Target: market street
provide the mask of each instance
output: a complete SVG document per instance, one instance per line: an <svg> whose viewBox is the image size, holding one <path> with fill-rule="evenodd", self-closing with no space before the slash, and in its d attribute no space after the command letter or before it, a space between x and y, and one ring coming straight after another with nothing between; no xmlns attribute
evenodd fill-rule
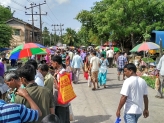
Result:
<svg viewBox="0 0 164 123"><path fill-rule="evenodd" d="M118 81L117 78L117 73L116 68L109 68L108 71L107 80L108 78L107 84L107 88L105 89L102 87L96 91L92 91L91 88L88 87L87 82L84 78L82 73L81 71L80 79L80 83L72 86L74 86L75 93L77 94L76 100L75 98L71 103L72 105L74 116L74 122L72 123L114 123L116 119L116 115L115 115L120 98L120 93L119 95L122 85L123 81ZM138 123L162 123L164 120L164 115L163 117L164 111L163 109L164 105L164 99L159 99L155 98L156 91L148 87L149 99L149 117L146 119L141 116ZM122 110L122 114L121 119L122 119L121 123L123 123L124 122L123 117L123 108Z"/></svg>

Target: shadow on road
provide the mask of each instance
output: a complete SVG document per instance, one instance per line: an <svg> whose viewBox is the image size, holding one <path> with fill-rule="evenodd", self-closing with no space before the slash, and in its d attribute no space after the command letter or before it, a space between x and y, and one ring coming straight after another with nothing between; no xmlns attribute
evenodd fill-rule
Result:
<svg viewBox="0 0 164 123"><path fill-rule="evenodd" d="M88 82L81 82L81 81L77 84L84 84ZM87 80L86 79L86 81L87 81Z"/></svg>
<svg viewBox="0 0 164 123"><path fill-rule="evenodd" d="M107 85L107 88L112 89L117 88L121 88L123 84L113 84L111 85Z"/></svg>
<svg viewBox="0 0 164 123"><path fill-rule="evenodd" d="M97 91L107 89L113 89L118 88L122 88L122 84L114 84L110 85L107 85L105 89L103 86L100 86L100 88L95 90Z"/></svg>
<svg viewBox="0 0 164 123"><path fill-rule="evenodd" d="M72 123L108 123L111 116L112 115L99 115L95 116L88 116L90 117L82 116L74 116L74 122Z"/></svg>

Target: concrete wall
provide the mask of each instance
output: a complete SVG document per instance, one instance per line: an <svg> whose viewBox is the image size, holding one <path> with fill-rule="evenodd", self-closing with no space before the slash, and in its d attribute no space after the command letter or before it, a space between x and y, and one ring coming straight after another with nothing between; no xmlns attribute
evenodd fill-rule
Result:
<svg viewBox="0 0 164 123"><path fill-rule="evenodd" d="M11 42L11 48L13 48L24 43L25 43L25 35L24 31L25 33L24 24L19 23L15 21L12 21L8 23L9 26L13 28L13 32L12 39L10 42ZM20 31L20 35L14 35L14 29L19 29Z"/></svg>
<svg viewBox="0 0 164 123"><path fill-rule="evenodd" d="M13 32L12 39L10 42L11 42L11 48L14 48L19 45L26 43L32 42L32 35L31 37L32 31L32 27L28 25L21 23L18 22L14 20L11 21L7 23L7 24L13 28ZM20 35L14 35L14 29L19 29L20 31ZM38 32L38 30L35 30L35 32Z"/></svg>

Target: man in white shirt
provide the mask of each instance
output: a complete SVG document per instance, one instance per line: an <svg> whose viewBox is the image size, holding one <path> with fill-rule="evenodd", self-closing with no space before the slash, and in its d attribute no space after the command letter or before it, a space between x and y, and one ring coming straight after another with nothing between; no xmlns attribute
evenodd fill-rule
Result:
<svg viewBox="0 0 164 123"><path fill-rule="evenodd" d="M114 50L113 52L112 48L110 48L107 52L106 54L108 55L106 55L109 63L109 67L111 67L113 63Z"/></svg>
<svg viewBox="0 0 164 123"><path fill-rule="evenodd" d="M96 52L94 51L93 50L92 55L93 56L90 60L90 64L91 72L91 77L93 81L94 88L91 90L96 90L96 85L97 83L97 88L99 88L98 81L98 73L100 65L100 59L96 56Z"/></svg>
<svg viewBox="0 0 164 123"><path fill-rule="evenodd" d="M161 85L163 86L160 86L160 87L159 91L160 89L160 94L159 95L161 96L155 96L158 97L162 98L163 94L162 91L163 93L164 83L164 54L160 59L160 60L157 66L157 69L160 75L160 81L162 84Z"/></svg>
<svg viewBox="0 0 164 123"><path fill-rule="evenodd" d="M73 55L74 55L71 49L69 52L70 60L72 63Z"/></svg>
<svg viewBox="0 0 164 123"><path fill-rule="evenodd" d="M121 97L120 101L116 114L117 117L120 117L120 113L121 109L123 106L124 104L124 117L125 123L137 123L138 119L142 114L143 113L144 118L147 118L149 116L148 105L148 99L147 95L148 95L147 89L147 85L145 81L146 80L144 80L136 75L137 68L136 67L133 63L129 63L124 66L124 74L128 77L124 82L120 94L121 92L122 97ZM144 103L144 111L143 108L143 101Z"/></svg>

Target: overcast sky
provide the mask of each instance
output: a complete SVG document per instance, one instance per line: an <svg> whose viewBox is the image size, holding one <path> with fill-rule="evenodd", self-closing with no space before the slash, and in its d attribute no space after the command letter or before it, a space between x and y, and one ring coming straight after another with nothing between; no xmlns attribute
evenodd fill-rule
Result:
<svg viewBox="0 0 164 123"><path fill-rule="evenodd" d="M52 31L53 27L50 25L55 24L64 24L63 28L65 29L69 27L70 28L75 29L76 31L80 28L81 24L76 20L74 19L78 13L82 10L90 10L91 6L92 8L94 4L94 2L101 0L47 0L45 4L41 6L42 8L42 12L44 15L47 11L48 13L48 15L46 16L42 16L43 26L43 27L47 26L49 29L49 31ZM31 23L32 22L27 20L31 20L31 16L29 15L25 15L25 11L29 14L32 12L29 10L25 10L24 6L29 7L30 7L30 3L33 2L37 4L42 3L45 1L43 0L0 0L0 4L4 5L5 6L10 6L13 12L15 9L14 17L18 18L25 21L29 23ZM35 22L35 26L39 27L39 17L37 14L34 18L36 21ZM35 7L34 12L39 12L37 7L36 9Z"/></svg>

